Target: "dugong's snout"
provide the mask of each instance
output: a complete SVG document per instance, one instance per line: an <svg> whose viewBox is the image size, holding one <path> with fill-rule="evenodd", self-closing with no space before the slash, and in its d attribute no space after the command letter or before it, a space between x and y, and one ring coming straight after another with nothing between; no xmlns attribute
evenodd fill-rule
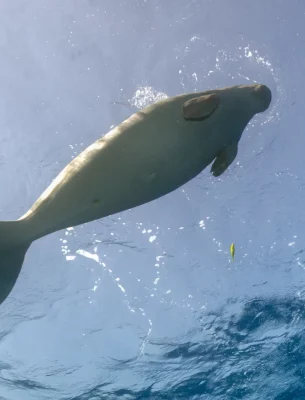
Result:
<svg viewBox="0 0 305 400"><path fill-rule="evenodd" d="M271 91L266 85L262 84L256 84L252 86L253 88L253 92L252 92L254 100L254 105L256 113L258 113L266 111L269 107L272 100L272 95Z"/></svg>

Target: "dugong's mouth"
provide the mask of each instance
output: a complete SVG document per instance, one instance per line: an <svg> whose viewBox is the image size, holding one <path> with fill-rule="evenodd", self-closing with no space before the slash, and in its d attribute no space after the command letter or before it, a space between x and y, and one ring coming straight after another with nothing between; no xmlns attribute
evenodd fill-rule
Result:
<svg viewBox="0 0 305 400"><path fill-rule="evenodd" d="M262 112L266 111L269 107L272 100L272 93L271 91L266 85L262 84L257 84L259 85L255 85L254 93L256 94L259 99L259 105L260 103L259 111L257 112Z"/></svg>

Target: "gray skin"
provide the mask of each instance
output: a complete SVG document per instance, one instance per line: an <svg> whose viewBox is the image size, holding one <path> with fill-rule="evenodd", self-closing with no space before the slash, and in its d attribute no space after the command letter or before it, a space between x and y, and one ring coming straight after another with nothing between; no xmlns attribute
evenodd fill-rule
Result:
<svg viewBox="0 0 305 400"><path fill-rule="evenodd" d="M234 160L237 154L238 143L245 128L254 115L264 111L269 107L271 100L271 91L264 85L255 84L238 86L172 97L158 102L133 115L90 146L65 167L25 215L17 221L0 222L0 303L4 300L12 289L20 271L25 253L33 241L58 230L96 220L149 202L175 190L196 176L214 160L211 171L215 177L221 175Z"/></svg>

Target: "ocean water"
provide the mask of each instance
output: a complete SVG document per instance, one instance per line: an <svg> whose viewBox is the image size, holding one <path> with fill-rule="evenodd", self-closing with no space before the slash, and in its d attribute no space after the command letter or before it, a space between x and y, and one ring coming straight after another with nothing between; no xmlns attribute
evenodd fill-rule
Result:
<svg viewBox="0 0 305 400"><path fill-rule="evenodd" d="M253 82L264 83L272 89L273 100L269 110L253 119L243 134L236 162L219 178L212 177L208 170L178 190L156 201L102 220L56 233L34 243L29 250L19 279L9 298L0 306L0 400L115 400L167 399L204 400L256 399L300 400L305 398L304 362L305 340L304 331L305 309L304 273L305 209L305 117L304 112L305 72L305 3L301 1L187 0L128 0L123 1L71 0L31 0L2 0L0 8L0 220L16 219L26 211L63 167L83 149L134 112L162 98L182 93ZM235 263L231 262L229 248L233 241L236 248Z"/></svg>

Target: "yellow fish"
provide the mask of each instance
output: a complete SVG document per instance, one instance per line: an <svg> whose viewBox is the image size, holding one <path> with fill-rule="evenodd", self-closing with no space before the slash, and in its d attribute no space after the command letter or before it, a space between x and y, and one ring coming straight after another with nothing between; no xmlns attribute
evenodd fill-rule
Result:
<svg viewBox="0 0 305 400"><path fill-rule="evenodd" d="M235 246L233 242L230 247L230 251L232 259L232 262L234 262L235 252Z"/></svg>

